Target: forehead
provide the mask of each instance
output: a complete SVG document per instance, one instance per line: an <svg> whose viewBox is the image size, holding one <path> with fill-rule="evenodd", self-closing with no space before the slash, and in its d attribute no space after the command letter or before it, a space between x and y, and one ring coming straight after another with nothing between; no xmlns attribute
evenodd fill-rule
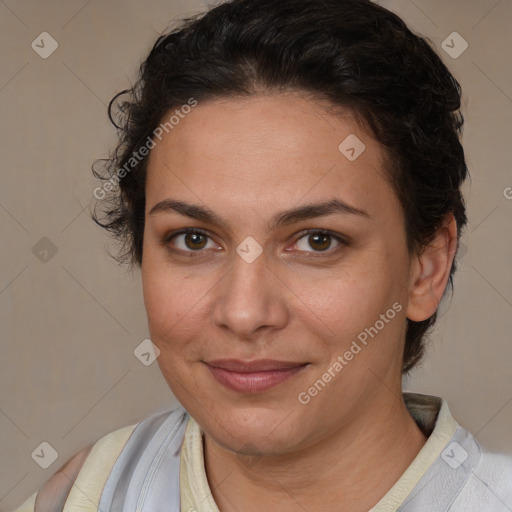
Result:
<svg viewBox="0 0 512 512"><path fill-rule="evenodd" d="M147 184L148 207L172 194L181 193L192 199L216 201L227 207L230 202L246 201L245 207L251 207L250 198L258 197L259 208L274 207L283 202L290 203L324 198L338 192L346 202L359 203L363 196L373 197L375 205L389 199L390 187L384 168L385 154L379 143L355 121L348 111L333 109L324 101L312 100L299 93L282 94L258 95L245 98L228 98L200 103L158 140L149 157Z"/></svg>

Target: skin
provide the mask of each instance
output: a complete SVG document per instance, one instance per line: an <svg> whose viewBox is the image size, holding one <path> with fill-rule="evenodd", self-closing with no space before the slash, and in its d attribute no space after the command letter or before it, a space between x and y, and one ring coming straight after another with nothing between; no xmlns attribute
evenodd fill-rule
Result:
<svg viewBox="0 0 512 512"><path fill-rule="evenodd" d="M410 255L407 250L402 209L384 171L384 149L348 113L328 111L326 104L297 92L217 100L198 104L150 153L146 189L146 216L142 268L144 297L152 342L160 348L159 366L172 391L204 431L205 468L214 499L222 512L241 511L250 512L278 506L283 511L324 510L368 511L391 488L427 441L406 409L401 393L401 365L407 317L417 321L430 317L436 309L445 288L456 247L456 225L451 215L422 255ZM215 380L204 362L222 358L270 359L310 363L291 378L264 392L249 394L228 390ZM307 405L299 403L298 394L307 390L347 351L359 334L378 320L396 302L403 308ZM367 214L338 213L305 219L269 230L270 219L283 211L336 198ZM192 218L171 209L150 212L155 205L168 198L206 207L224 220L223 226ZM367 148L355 161L349 161L337 148L349 134L356 134ZM260 257L248 264L235 250L249 235L263 248ZM347 239L345 245L332 238L315 242L304 230L329 230ZM184 228L202 228L209 236L194 238L173 234Z"/></svg>

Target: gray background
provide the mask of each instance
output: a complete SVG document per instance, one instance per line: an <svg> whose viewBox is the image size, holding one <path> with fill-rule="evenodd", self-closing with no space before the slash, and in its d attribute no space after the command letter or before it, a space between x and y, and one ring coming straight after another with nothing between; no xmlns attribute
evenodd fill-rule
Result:
<svg viewBox="0 0 512 512"><path fill-rule="evenodd" d="M199 12L207 3L189 0L69 1L0 0L0 93L1 143L0 232L2 253L0 279L0 511L14 508L34 491L75 452L113 429L136 422L157 410L176 403L155 363L145 367L132 352L148 335L139 274L118 267L106 256L106 235L86 216L96 184L89 169L92 161L105 156L116 140L106 116L106 105L113 94L130 84L142 59L169 20ZM512 453L512 384L510 379L512 315L511 236L512 192L512 69L511 0L391 0L379 2L402 16L413 30L429 37L464 88L466 126L463 139L473 181L465 187L469 208L469 222L453 299L445 302L423 366L406 379L405 389L446 397L456 419L467 428L488 448ZM58 451L58 459L47 469L40 468L30 455L44 441ZM455 30L470 44L457 59L446 54L441 43ZM58 49L45 60L30 45L45 30L58 42ZM53 256L49 242L44 237L58 248Z"/></svg>

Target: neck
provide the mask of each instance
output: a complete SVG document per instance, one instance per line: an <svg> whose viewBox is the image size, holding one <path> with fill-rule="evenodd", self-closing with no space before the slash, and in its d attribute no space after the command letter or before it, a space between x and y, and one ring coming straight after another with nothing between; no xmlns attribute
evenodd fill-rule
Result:
<svg viewBox="0 0 512 512"><path fill-rule="evenodd" d="M302 512L306 510L349 510L353 512L365 512L374 506L396 482L411 463L426 442L426 438L410 415L402 399L395 399L384 408L381 401L374 402L370 422L367 413L318 443L303 450L281 456L243 457L223 448L205 434L205 468L213 496L221 512L241 511L254 512L277 507L283 512Z"/></svg>

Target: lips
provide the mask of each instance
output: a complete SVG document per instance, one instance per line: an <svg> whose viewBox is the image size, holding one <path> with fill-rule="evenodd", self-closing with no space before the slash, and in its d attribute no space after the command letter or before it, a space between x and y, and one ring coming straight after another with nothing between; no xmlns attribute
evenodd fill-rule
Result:
<svg viewBox="0 0 512 512"><path fill-rule="evenodd" d="M243 393L258 393L271 388L290 378L303 370L309 363L283 361L266 359L250 361L246 361L234 359L223 359L205 362L208 368L215 379L225 387L231 390Z"/></svg>
<svg viewBox="0 0 512 512"><path fill-rule="evenodd" d="M220 359L207 362L206 364L213 367L220 368L234 372L245 373L274 370L279 370L288 369L300 366L308 363L283 361L268 359L263 359L251 361L246 361L235 359Z"/></svg>

